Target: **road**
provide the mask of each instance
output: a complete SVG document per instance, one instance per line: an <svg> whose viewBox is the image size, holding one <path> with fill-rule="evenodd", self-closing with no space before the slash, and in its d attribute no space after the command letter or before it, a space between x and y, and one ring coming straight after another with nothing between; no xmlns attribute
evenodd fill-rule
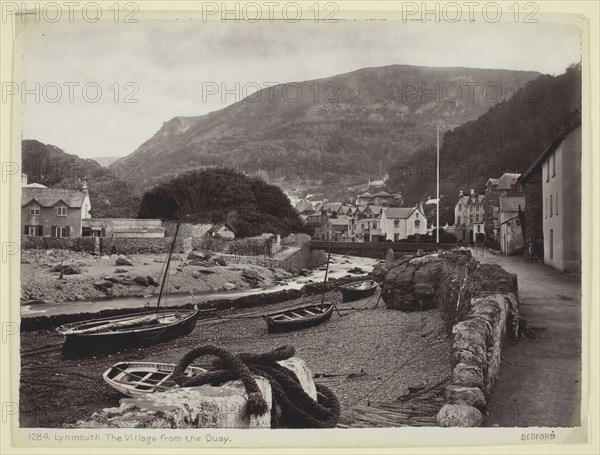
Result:
<svg viewBox="0 0 600 455"><path fill-rule="evenodd" d="M504 350L499 379L488 404L489 414L486 421L487 426L515 427L543 426L558 427L580 426L581 378L581 338L582 330L581 307L581 276L565 274L543 264L526 262L522 258L493 255L478 249L474 253L475 258L481 262L497 263L510 273L516 273L518 277L520 304L520 316L527 321L527 327L537 332L534 338L527 337L515 343L508 342Z"/></svg>

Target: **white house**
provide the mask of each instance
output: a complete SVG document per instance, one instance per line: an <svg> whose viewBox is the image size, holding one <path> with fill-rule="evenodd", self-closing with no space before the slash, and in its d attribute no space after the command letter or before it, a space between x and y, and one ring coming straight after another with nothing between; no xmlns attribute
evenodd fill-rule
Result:
<svg viewBox="0 0 600 455"><path fill-rule="evenodd" d="M403 208L385 207L381 213L381 236L384 237L383 240L390 240L397 241L405 239L409 236L417 234L423 235L427 235L427 221L425 215L421 209L416 207L410 208Z"/></svg>

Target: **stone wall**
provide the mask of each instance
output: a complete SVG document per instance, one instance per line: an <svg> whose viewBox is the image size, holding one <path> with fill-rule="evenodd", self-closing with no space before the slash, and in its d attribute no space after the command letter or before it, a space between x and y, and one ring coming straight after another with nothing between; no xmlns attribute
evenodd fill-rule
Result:
<svg viewBox="0 0 600 455"><path fill-rule="evenodd" d="M172 237L154 238L112 238L104 237L100 239L100 249L102 254L121 254L125 255L150 253L155 254L167 254L170 250L173 239ZM186 253L190 249L185 247L186 239L177 239L175 252Z"/></svg>
<svg viewBox="0 0 600 455"><path fill-rule="evenodd" d="M518 288L516 275L508 273L496 264L482 264L472 259L468 251L463 254L451 252L417 258L389 270L382 288L382 298L388 308L406 311L416 311L437 308L441 311L448 332L452 339L452 383L446 387L446 402L438 414L438 425L443 426L478 426L482 424L487 401L499 374L502 348L508 335L518 337Z"/></svg>
<svg viewBox="0 0 600 455"><path fill-rule="evenodd" d="M280 268L290 272L297 273L304 269L308 269L320 266L326 263L327 259L326 253L321 250L311 250L308 244L306 243L299 247L291 247L275 255L265 255L261 256L228 254L219 254L228 264L248 264L266 267Z"/></svg>
<svg viewBox="0 0 600 455"><path fill-rule="evenodd" d="M90 253L97 253L100 247L98 238L88 237L71 237L67 238L53 237L43 237L21 236L21 248L26 249L62 249L76 251L84 251Z"/></svg>

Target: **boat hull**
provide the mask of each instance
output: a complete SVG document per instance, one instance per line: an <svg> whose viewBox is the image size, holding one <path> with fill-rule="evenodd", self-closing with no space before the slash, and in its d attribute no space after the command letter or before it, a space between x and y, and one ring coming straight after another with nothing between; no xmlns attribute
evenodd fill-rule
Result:
<svg viewBox="0 0 600 455"><path fill-rule="evenodd" d="M166 341L189 334L194 329L199 316L199 310L181 310L190 313L178 321L168 324L159 324L152 326L133 328L129 330L109 331L94 333L78 333L74 331L65 334L65 340L62 350L63 354L82 354L103 351L113 351L153 344ZM118 322L120 318L109 318L113 322ZM122 319L132 318L130 316L123 316ZM87 322L103 321L100 319ZM174 312L165 312L162 314L169 314Z"/></svg>
<svg viewBox="0 0 600 455"><path fill-rule="evenodd" d="M333 304L325 304L323 307L323 311L315 315L291 320L283 320L277 319L283 314L305 310L306 309L315 311L320 309L320 305L309 305L266 315L264 317L267 323L268 331L270 333L295 331L307 328L321 324L327 321L331 318L333 311Z"/></svg>
<svg viewBox="0 0 600 455"><path fill-rule="evenodd" d="M176 386L172 378L172 374L175 368L175 364L145 362L120 362L113 365L104 372L103 377L106 383L124 395L135 398L147 395L151 393L165 391ZM189 366L185 371L186 376L190 376L207 372L202 368L193 366Z"/></svg>
<svg viewBox="0 0 600 455"><path fill-rule="evenodd" d="M363 289L358 289L351 287L354 283L352 285L340 286L340 290L342 293L342 301L345 302L353 301L368 297L372 295L376 292L377 288L377 282L368 282L373 284Z"/></svg>

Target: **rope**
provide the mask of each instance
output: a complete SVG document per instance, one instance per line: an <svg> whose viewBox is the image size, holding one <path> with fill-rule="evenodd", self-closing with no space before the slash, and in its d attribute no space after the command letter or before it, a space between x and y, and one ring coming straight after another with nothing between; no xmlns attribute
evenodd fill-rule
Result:
<svg viewBox="0 0 600 455"><path fill-rule="evenodd" d="M236 355L222 348L212 345L204 345L189 351L178 363L173 373L173 379L179 386L188 387L206 384L216 385L240 378L248 395L248 401L243 411L245 418L263 415L268 411L268 406L256 382L254 374L265 378L271 383L272 397L271 424L272 428L331 428L336 426L339 418L340 410L339 402L331 390L320 384L316 384L317 402L305 392L295 374L288 369L279 365L277 361L288 359L294 355L296 349L292 346L282 346L270 352L260 354L242 353ZM217 356L212 370L188 378L185 374L186 367L197 358L206 355Z"/></svg>

